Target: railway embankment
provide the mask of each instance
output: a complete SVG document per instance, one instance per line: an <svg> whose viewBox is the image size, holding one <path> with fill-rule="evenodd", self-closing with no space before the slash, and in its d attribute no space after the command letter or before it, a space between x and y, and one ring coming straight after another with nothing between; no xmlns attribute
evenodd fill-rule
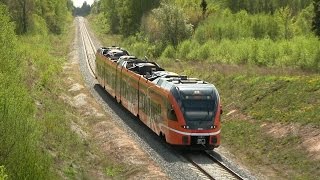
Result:
<svg viewBox="0 0 320 180"><path fill-rule="evenodd" d="M226 65L212 64L208 62L196 63L172 60L172 61L165 60L161 61L164 66L173 70L180 69L180 73L200 77L216 85L221 93L221 97L223 104L224 115L222 117L222 125L223 129L222 146L230 151L235 158L251 167L250 169L257 172L261 172L271 178L301 178L312 179L319 176L320 146L320 118L320 78L319 74L297 70L282 68L270 68L254 67L246 65Z"/></svg>
<svg viewBox="0 0 320 180"><path fill-rule="evenodd" d="M280 67L264 67L244 64L240 65L221 64L211 63L210 57L206 60L163 59L157 59L158 63L166 69L175 72L203 79L211 83L215 84L221 94L224 113L222 117L222 148L218 148L216 151L223 154L225 150L231 153L225 154L238 163L250 167L251 172L262 173L267 177L273 179L279 178L288 179L297 178L312 179L319 176L320 138L319 124L320 120L320 77L318 73L300 69ZM99 28L93 24L93 28L102 42L106 44L123 46L121 45L125 45L119 36L103 35L99 32Z"/></svg>

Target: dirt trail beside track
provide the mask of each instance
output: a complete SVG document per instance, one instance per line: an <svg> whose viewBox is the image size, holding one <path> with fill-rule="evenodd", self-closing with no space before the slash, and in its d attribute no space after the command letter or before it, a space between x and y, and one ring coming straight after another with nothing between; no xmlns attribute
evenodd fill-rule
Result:
<svg viewBox="0 0 320 180"><path fill-rule="evenodd" d="M64 86L68 89L66 94L61 94L60 98L73 107L78 115L71 123L71 129L81 137L84 141L88 142L90 147L92 147L92 168L87 172L91 179L102 179L118 177L126 179L167 179L167 177L157 165L153 161L146 152L145 153L131 137L127 135L125 131L112 122L113 115L107 114L87 89L80 71L79 58L83 58L79 54L78 45L80 40L77 32L72 47L70 48L69 61L64 66L64 73L65 75Z"/></svg>

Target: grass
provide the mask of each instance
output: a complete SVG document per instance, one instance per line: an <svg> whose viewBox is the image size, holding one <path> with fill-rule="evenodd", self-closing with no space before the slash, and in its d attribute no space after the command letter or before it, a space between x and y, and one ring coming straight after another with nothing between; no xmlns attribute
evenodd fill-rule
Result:
<svg viewBox="0 0 320 180"><path fill-rule="evenodd" d="M0 166L0 180L7 180L8 179L8 175L6 174L4 166Z"/></svg>
<svg viewBox="0 0 320 180"><path fill-rule="evenodd" d="M39 77L33 84L32 89L30 90L33 97L39 104L36 111L36 119L40 126L42 134L41 143L44 150L49 154L52 161L50 168L51 169L52 179L55 179L63 177L69 179L90 179L89 171L93 168L92 165L91 152L95 151L95 148L89 144L90 139L83 139L76 133L72 130L71 126L72 122L82 121L86 121L86 119L81 117L80 113L68 104L63 101L59 96L62 94L67 94L68 92L66 88L68 86L65 82L66 78L64 73L62 73L62 68L68 57L69 48L74 36L74 31L70 31L73 33L66 34L59 36L53 36L47 37L47 42L43 42L38 38L26 40L32 48L36 47L37 52L34 52L34 58L32 61L36 70L31 78ZM103 155L101 159L95 159L100 162L103 157Z"/></svg>
<svg viewBox="0 0 320 180"><path fill-rule="evenodd" d="M0 41L4 43L0 47L0 60L1 64L0 71L0 145L0 154L1 178L16 179L41 179L50 178L50 159L41 147L40 141L42 134L41 129L34 116L35 110L35 103L30 93L26 79L28 68L27 58L32 58L25 53L24 54L22 48L24 48L25 44L20 42L18 38L14 33L14 27L7 16L3 14L3 6L0 6L0 24L2 24L0 34Z"/></svg>
<svg viewBox="0 0 320 180"><path fill-rule="evenodd" d="M124 168L120 166L109 166L105 168L105 172L107 176L111 177L115 177L118 176L124 172Z"/></svg>
<svg viewBox="0 0 320 180"><path fill-rule="evenodd" d="M268 67L263 74L249 66L240 66L238 70L231 72L226 68L219 68L218 64L215 69L210 62L204 61L201 65L190 62L167 60L163 60L158 63L170 70L191 76L200 78L212 83L217 87L220 93L225 114L235 109L250 119L250 121L235 117L231 118L224 115L222 118L222 144L228 148L232 153L244 162L255 169L260 169L264 166L276 170L276 177L281 177L287 179L313 179L320 176L320 165L319 160L310 159L310 156L302 146L302 138L298 135L289 134L288 136L277 138L272 137L264 132L260 125L266 123L297 124L303 127L307 125L316 128L320 128L320 102L318 97L320 97L320 76L317 74L301 75L297 70L296 75L288 75L294 72L274 73L274 68L268 72Z"/></svg>
<svg viewBox="0 0 320 180"><path fill-rule="evenodd" d="M71 42L73 34L64 34L59 36L26 36L20 38L21 46L21 51L25 54L28 65L28 76L25 77L30 94L36 105L34 114L35 122L37 122L37 129L40 135L39 143L42 150L50 160L47 162L49 171L46 175L46 179L55 179L61 176L59 169L64 166L68 166L68 162L81 158L81 154L86 150L85 146L81 140L70 128L70 120L73 118L67 113L74 111L58 97L62 90L61 84L63 78L61 73L63 63L66 62L68 48ZM73 152L76 147L77 152ZM70 177L66 172L66 176Z"/></svg>
<svg viewBox="0 0 320 180"><path fill-rule="evenodd" d="M202 45L192 40L187 40L179 45L176 52L170 47L164 50L161 58L156 61L167 70L203 79L215 85L220 93L225 114L236 109L244 116L248 117L249 121L238 118L222 117L222 144L228 148L232 153L247 165L276 179L280 177L286 179L313 179L320 176L319 172L320 166L319 160L311 159L301 144L303 140L301 136L292 134L279 138L271 137L260 126L266 123L286 125L295 124L299 127L310 126L316 128L320 128L320 80L320 75L316 73L319 69L318 56L318 42L315 38L298 37L291 40L272 41L268 39L247 39L240 41L223 40L222 42L208 41ZM97 34L99 38L108 45L108 39L114 39L112 35ZM132 37L124 42L131 47L143 42L134 42ZM269 174L266 169L272 169L276 175ZM116 45L121 46L121 38ZM97 31L98 25L93 29ZM301 47L302 43L307 46ZM292 66L287 69L287 65Z"/></svg>
<svg viewBox="0 0 320 180"><path fill-rule="evenodd" d="M270 70L269 75L261 74L248 66L239 67L241 71L232 74L232 72L223 72L224 69L214 70L215 67L210 64L210 62L204 62L200 65L198 65L181 61L178 63L174 61L169 62L163 61L159 61L159 63L164 65L168 69L177 72L179 67L181 74L185 74L203 79L216 85L223 99L223 105L226 106L232 104L238 109L254 119L260 121L291 123L310 124L317 127L320 127L320 112L319 99L315 97L320 97L320 76L317 74L301 75L290 75L284 72L283 74L274 74ZM267 67L265 71L269 71Z"/></svg>
<svg viewBox="0 0 320 180"><path fill-rule="evenodd" d="M102 31L103 28L101 28L101 21L99 19L94 16L90 16L88 17L87 18L88 22L90 22L90 27L95 33L95 34L99 39L103 45L107 46L111 46L113 45L117 46L122 47L122 43L121 36L119 35L114 35L110 36L106 35L106 32Z"/></svg>
<svg viewBox="0 0 320 180"><path fill-rule="evenodd" d="M52 85L48 85L50 88L40 95L42 103L45 108L39 109L44 116L41 120L46 131L43 141L46 146L54 155L54 168L58 174L62 172L65 177L69 179L91 179L96 176L95 172L99 173L100 171L104 173L104 178L117 178L115 179L130 177L131 174L126 174L136 167L121 162L111 155L102 150L99 143L92 133L95 125L102 121L106 121L106 118L98 118L93 115L83 116L79 109L75 108L64 102L59 97L59 95L69 93L65 87L70 86L62 79L66 79L65 74L63 73L58 73ZM50 40L52 53L64 63L67 58L67 54L69 51L69 46L74 35L72 32L64 37L57 37ZM70 126L74 123L80 126L83 131L88 132L88 136L85 138L80 138L78 134L71 130ZM61 68L61 64L58 69ZM77 80L81 81L82 79Z"/></svg>
<svg viewBox="0 0 320 180"><path fill-rule="evenodd" d="M9 23L9 18L4 19L0 15L0 21L4 26L0 26L0 42L6 42L4 46L0 46L0 71L0 159L0 180L13 179L90 179L96 175L95 172L104 171L103 167L107 167L105 175L111 178L132 177L128 172L134 173L133 167L129 165L124 165L120 163L111 155L106 155L92 137L85 139L80 137L71 127L71 123L77 123L90 122L92 127L80 127L89 131L96 122L102 120L89 116L82 117L80 110L74 108L60 98L60 94L68 94L66 79L66 75L63 71L63 65L67 61L71 43L74 37L74 31L57 36L49 35L27 35L18 37L14 35L14 27L6 24ZM73 25L69 28L74 29Z"/></svg>
<svg viewBox="0 0 320 180"><path fill-rule="evenodd" d="M249 163L254 167L261 167L261 165L266 165L273 169L277 170L277 175L283 178L296 179L312 179L315 177L319 177L319 161L311 161L303 148L295 146L303 141L298 136L290 136L282 138L276 139L266 135L261 130L259 125L244 121L238 121L236 118L232 121L223 122L223 139L224 145L228 146L230 150L243 161Z"/></svg>

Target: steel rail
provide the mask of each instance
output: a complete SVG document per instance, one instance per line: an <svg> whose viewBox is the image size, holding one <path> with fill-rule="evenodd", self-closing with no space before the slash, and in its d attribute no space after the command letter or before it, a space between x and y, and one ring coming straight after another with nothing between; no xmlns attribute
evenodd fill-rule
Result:
<svg viewBox="0 0 320 180"><path fill-rule="evenodd" d="M85 23L83 23L85 32L86 33L91 47L94 52L96 52L97 49L96 48L93 42L89 32L88 31L86 26Z"/></svg>
<svg viewBox="0 0 320 180"><path fill-rule="evenodd" d="M79 25L79 29L81 36L82 43L83 45L83 49L85 54L86 60L90 73L93 77L96 77L94 68L93 68L91 63L95 60L95 56L94 53L96 50L93 45L90 35L87 33L86 32L86 28L84 23L82 19L82 22L80 18L78 19ZM93 57L90 57L89 53L89 49L90 47L93 53L92 54ZM87 47L86 38L90 45L89 48Z"/></svg>
<svg viewBox="0 0 320 180"><path fill-rule="evenodd" d="M96 49L92 41L92 40L83 20L79 18L78 20L79 24L79 28L81 36L82 42L87 64L89 68L90 72L93 77L96 77L94 69L92 66L90 61L93 61L93 64L95 59L89 56L89 49L90 47L92 52L96 52ZM243 178L238 174L231 169L229 168L220 161L217 158L205 151L204 150L205 155L212 161L216 163L227 172L237 179L242 180ZM201 172L207 177L212 180L216 179L211 175L211 173L207 171L203 168L196 162L192 159L191 155L187 154L184 154L183 157ZM95 54L93 53L94 57L95 57ZM87 44L86 42L87 39ZM88 46L89 43L89 47Z"/></svg>
<svg viewBox="0 0 320 180"><path fill-rule="evenodd" d="M243 180L243 178L237 173L230 168L228 167L220 161L214 156L205 151L206 156L207 156L212 160L218 164L220 164L218 165L227 171L231 174L236 178L240 180Z"/></svg>
<svg viewBox="0 0 320 180"><path fill-rule="evenodd" d="M183 155L185 159L198 169L200 171L207 177L211 180L214 180L215 178L211 176L212 175L200 166L194 161L192 159L190 156L191 155Z"/></svg>
<svg viewBox="0 0 320 180"><path fill-rule="evenodd" d="M207 157L218 166L222 169L221 174L226 173L230 175L236 179L242 180L245 179L228 167L218 160L217 158L205 151L199 153ZM200 164L193 160L192 155L195 155L191 152L187 153L183 153L182 156L195 167L202 173L207 177L212 180L221 178L215 178L212 172L210 172L201 166ZM226 179L229 179L227 175Z"/></svg>

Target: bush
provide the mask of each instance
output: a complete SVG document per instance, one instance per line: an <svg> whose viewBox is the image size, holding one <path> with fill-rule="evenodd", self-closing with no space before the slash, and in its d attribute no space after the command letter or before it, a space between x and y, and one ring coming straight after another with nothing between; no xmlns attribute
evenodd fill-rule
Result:
<svg viewBox="0 0 320 180"><path fill-rule="evenodd" d="M190 51L187 53L186 58L188 60L197 60L198 58L198 49L200 48L200 44L199 43L195 41L191 41L190 46Z"/></svg>
<svg viewBox="0 0 320 180"><path fill-rule="evenodd" d="M0 180L7 180L8 178L8 176L5 171L5 167L4 166L0 166Z"/></svg>
<svg viewBox="0 0 320 180"><path fill-rule="evenodd" d="M175 58L176 54L176 51L172 45L171 45L167 46L167 47L163 52L161 56L163 58Z"/></svg>
<svg viewBox="0 0 320 180"><path fill-rule="evenodd" d="M208 59L210 56L210 43L207 43L203 45L198 49L198 55L199 59L204 60Z"/></svg>
<svg viewBox="0 0 320 180"><path fill-rule="evenodd" d="M177 57L182 58L182 59L186 58L188 53L190 53L190 52L193 48L192 49L192 44L191 40L186 40L184 41L178 45L177 50Z"/></svg>
<svg viewBox="0 0 320 180"><path fill-rule="evenodd" d="M300 37L296 37L290 40L282 40L274 41L269 38L260 39L246 38L239 40L232 40L224 39L220 41L209 40L204 45L200 45L197 40L187 40L179 44L177 51L176 58L180 58L190 60L205 60L207 59L211 62L218 62L232 64L245 64L247 63L262 66L277 66L286 67L288 66L311 70L319 70L319 59L320 55L319 51L320 43L316 37L306 37L302 36Z"/></svg>
<svg viewBox="0 0 320 180"><path fill-rule="evenodd" d="M47 25L45 19L42 18L42 17L35 14L33 14L33 18L32 19L33 21L31 26L30 27L30 31L32 34L36 34L44 36L47 36L48 34L48 30Z"/></svg>
<svg viewBox="0 0 320 180"><path fill-rule="evenodd" d="M160 41L167 45L171 45L176 46L185 39L190 37L193 30L191 24L186 24L186 19L183 14L183 10L173 5L169 5L164 3L162 3L160 7L156 9L152 10L152 11L143 21L141 28L151 42L155 42Z"/></svg>
<svg viewBox="0 0 320 180"><path fill-rule="evenodd" d="M0 40L1 44L0 49L0 109L0 159L1 165L4 165L9 178L16 179L45 179L49 173L49 165L47 156L41 150L38 143L41 137L40 129L34 118L35 108L34 102L31 97L24 79L26 75L26 65L22 60L27 59L21 49L22 44L17 45L17 38L14 33L14 25L10 23L8 13L4 6L0 5Z"/></svg>
<svg viewBox="0 0 320 180"><path fill-rule="evenodd" d="M203 44L208 40L207 38L208 36L206 32L207 28L206 30L205 26L201 26L197 28L194 35L194 39L201 44Z"/></svg>
<svg viewBox="0 0 320 180"><path fill-rule="evenodd" d="M99 33L104 34L110 33L111 31L110 23L109 22L107 18L105 17L108 16L104 13L102 12L98 14L94 17L96 18L92 18L93 21L95 26L99 28L95 28L99 30Z"/></svg>

